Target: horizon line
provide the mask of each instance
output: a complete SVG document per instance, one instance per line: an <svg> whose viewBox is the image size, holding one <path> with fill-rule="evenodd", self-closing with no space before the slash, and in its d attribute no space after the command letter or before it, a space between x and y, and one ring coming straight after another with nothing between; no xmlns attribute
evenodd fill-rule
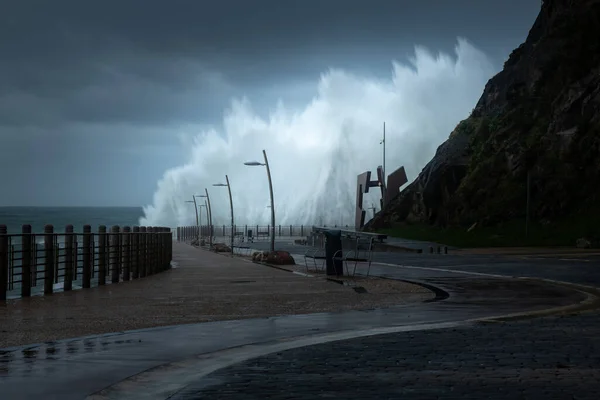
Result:
<svg viewBox="0 0 600 400"><path fill-rule="evenodd" d="M82 205L48 205L40 206L42 205L21 206L23 205L16 206L4 205L0 205L0 209L3 208L142 208L145 206L118 206L114 205L108 206L100 206L96 205L92 206Z"/></svg>

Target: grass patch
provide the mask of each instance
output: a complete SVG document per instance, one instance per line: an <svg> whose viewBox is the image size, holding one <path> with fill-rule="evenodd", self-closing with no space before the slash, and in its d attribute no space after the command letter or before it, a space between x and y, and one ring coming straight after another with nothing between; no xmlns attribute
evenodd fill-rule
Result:
<svg viewBox="0 0 600 400"><path fill-rule="evenodd" d="M530 223L527 236L524 219L509 221L493 227L476 227L469 232L464 228L452 227L446 229L424 224L402 224L390 229L386 229L378 231L390 236L413 240L429 241L461 248L494 247L550 247L563 246L574 247L577 239L584 237L597 240L600 236L600 214L596 213L578 215L558 221L544 224L538 223Z"/></svg>

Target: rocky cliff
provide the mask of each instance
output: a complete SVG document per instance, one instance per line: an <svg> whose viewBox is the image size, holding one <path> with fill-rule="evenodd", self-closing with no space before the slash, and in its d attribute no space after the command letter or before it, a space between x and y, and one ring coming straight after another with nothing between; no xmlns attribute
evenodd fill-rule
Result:
<svg viewBox="0 0 600 400"><path fill-rule="evenodd" d="M546 0L525 42L511 54L502 71L488 82L480 99L469 117L458 124L447 140L438 148L434 157L411 184L397 196L385 211L381 212L367 225L366 229L378 229L402 222L423 222L444 226L493 225L500 222L525 216L528 175L531 201L530 213L532 220L541 221L564 217L600 202L600 19L600 0Z"/></svg>

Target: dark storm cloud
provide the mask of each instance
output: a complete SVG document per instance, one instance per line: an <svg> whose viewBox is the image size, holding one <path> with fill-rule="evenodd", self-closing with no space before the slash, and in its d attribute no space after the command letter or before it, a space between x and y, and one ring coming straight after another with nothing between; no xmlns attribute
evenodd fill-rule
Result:
<svg viewBox="0 0 600 400"><path fill-rule="evenodd" d="M342 65L361 49L378 55L384 47L387 52L387 69L391 57L399 54L389 54L390 45L421 43L427 45L433 40L438 47L451 47L459 33L478 43L478 36L470 34L475 29L491 37L510 33L512 26L496 27L492 33L486 19L508 17L508 13L517 11L516 1L508 1L499 6L495 2L467 0L452 2L431 1L365 0L292 1L276 0L247 1L241 0L204 1L194 0L112 0L96 1L64 0L22 0L4 4L0 12L0 124L52 124L62 120L153 123L179 121L196 121L200 118L219 113L223 102L234 94L245 94L259 86L266 77L313 76L323 69L324 60L331 60L334 53ZM462 31L440 36L449 27L462 25ZM365 65L376 61L366 59Z"/></svg>
<svg viewBox="0 0 600 400"><path fill-rule="evenodd" d="M77 0L0 0L0 170L14 169L0 204L36 203L41 204L139 204L149 201L157 179L165 168L181 163L177 137L183 128L193 132L206 124L218 123L232 97L249 96L258 112L263 113L281 97L288 102L303 102L311 96L319 74L333 66L377 76L389 76L391 59L405 56L416 43L438 50L452 51L457 35L466 37L499 62L522 41L539 8L539 0L486 1L482 0L412 0L117 0L89 1ZM122 196L111 195L111 187L116 194L128 190L132 197L125 203ZM78 190L73 189L72 182L78 182Z"/></svg>

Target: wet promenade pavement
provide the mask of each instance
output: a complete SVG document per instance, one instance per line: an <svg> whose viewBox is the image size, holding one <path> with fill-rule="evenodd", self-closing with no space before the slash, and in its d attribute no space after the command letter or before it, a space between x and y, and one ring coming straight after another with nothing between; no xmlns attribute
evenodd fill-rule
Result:
<svg viewBox="0 0 600 400"><path fill-rule="evenodd" d="M217 322L140 330L9 349L0 354L0 391L3 399L53 398L62 399L102 398L210 399L231 398L378 398L585 398L596 389L599 376L598 338L600 317L596 314L507 322L482 323L476 319L561 307L593 300L593 296L568 288L525 279L510 279L462 273L468 271L497 274L532 276L536 274L551 279L567 275L570 281L591 283L600 281L592 269L599 266L596 261L572 265L570 274L561 269L570 267L555 260L543 265L536 260L498 259L480 256L459 260L454 256L445 256L386 254L386 262L408 266L374 265L371 273L433 285L447 291L449 298L440 293L437 301L376 310L327 313ZM501 387L512 390L506 395ZM576 392L578 397L565 396Z"/></svg>

